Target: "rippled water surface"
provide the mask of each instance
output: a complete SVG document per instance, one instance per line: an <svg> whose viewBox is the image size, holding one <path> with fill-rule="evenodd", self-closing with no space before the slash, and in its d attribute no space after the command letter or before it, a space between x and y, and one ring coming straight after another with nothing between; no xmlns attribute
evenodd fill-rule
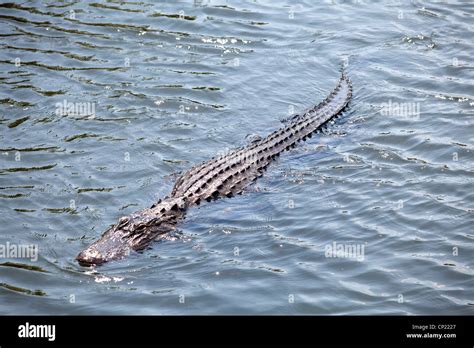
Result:
<svg viewBox="0 0 474 348"><path fill-rule="evenodd" d="M309 1L290 4L278 1L113 1L56 1L0 3L0 207L1 225L0 246L38 245L38 260L2 257L0 267L0 312L12 314L243 314L474 314L474 256L474 129L473 124L474 94L474 6L469 1L429 2ZM236 198L221 200L190 209L174 239L155 244L149 250L95 269L81 268L73 258L119 217L148 206L170 192L177 173L220 153L245 144L248 135L265 135L281 126L282 119L320 102L334 86L344 64L355 88L349 110L330 129L280 157L250 191ZM337 248L354 247L358 253L331 254Z"/></svg>

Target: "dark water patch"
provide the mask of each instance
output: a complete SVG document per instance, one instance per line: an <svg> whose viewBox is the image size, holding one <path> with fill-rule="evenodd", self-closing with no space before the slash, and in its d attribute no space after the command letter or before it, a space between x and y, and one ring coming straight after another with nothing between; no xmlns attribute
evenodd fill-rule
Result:
<svg viewBox="0 0 474 348"><path fill-rule="evenodd" d="M38 266L35 266L27 264L11 262L2 262L4 263L0 263L0 266L6 267L10 267L23 269L31 271L46 273L50 273L49 272Z"/></svg>
<svg viewBox="0 0 474 348"><path fill-rule="evenodd" d="M48 49L48 50L44 49L25 47L18 47L9 45L5 45L4 48L14 50L31 52L49 54L59 54L72 59L82 61L99 61L93 57L95 56L84 56L71 53L67 51L57 50Z"/></svg>
<svg viewBox="0 0 474 348"><path fill-rule="evenodd" d="M53 168L56 167L57 164L52 164L50 165L34 167L22 167L8 168L0 169L0 173L11 172L9 173L20 172L24 172L37 171L48 170Z"/></svg>
<svg viewBox="0 0 474 348"><path fill-rule="evenodd" d="M55 71L102 71L100 70L107 71L114 71L123 70L126 68L120 67L76 67L56 66L44 64L36 61L22 61L21 65L33 66L50 70ZM11 64L15 64L14 62L8 61L4 61L0 60L0 63Z"/></svg>
<svg viewBox="0 0 474 348"><path fill-rule="evenodd" d="M91 43L82 41L76 41L76 43L86 48L93 49L104 49L117 51L121 51L123 49L119 47L104 46Z"/></svg>
<svg viewBox="0 0 474 348"><path fill-rule="evenodd" d="M134 13L143 13L144 11L140 9L135 9L125 8L117 6L109 5L98 3L91 3L87 5L89 6L104 9L112 10L117 11L129 12ZM125 2L122 4L126 4Z"/></svg>
<svg viewBox="0 0 474 348"><path fill-rule="evenodd" d="M184 15L184 13L182 14L169 14L157 12L147 15L150 17L163 17L175 19L185 20L192 21L196 20L197 17L195 16Z"/></svg>
<svg viewBox="0 0 474 348"><path fill-rule="evenodd" d="M21 108L34 106L34 104L28 102L22 101L17 101L13 99L9 98L4 98L6 99L0 99L0 104L7 104L13 106L19 107Z"/></svg>
<svg viewBox="0 0 474 348"><path fill-rule="evenodd" d="M45 12L40 10L35 7L30 7L15 3L0 3L0 8L3 8L12 9L24 11L34 14L38 14L50 17L60 17L62 18L64 16L63 13L57 13L49 11Z"/></svg>
<svg viewBox="0 0 474 348"><path fill-rule="evenodd" d="M11 122L7 125L9 129L10 128L14 128L18 126L27 121L30 117L28 116L24 117L23 117Z"/></svg>
<svg viewBox="0 0 474 348"><path fill-rule="evenodd" d="M148 31L149 30L149 26L145 26L135 25L120 23L95 22L86 22L75 19L69 18L65 18L65 19L74 23L86 26L101 27L105 27L113 29L124 29L142 32L144 31Z"/></svg>
<svg viewBox="0 0 474 348"><path fill-rule="evenodd" d="M18 193L14 194L0 194L0 198L12 199L17 198L28 197L29 195L27 194Z"/></svg>
<svg viewBox="0 0 474 348"><path fill-rule="evenodd" d="M78 193L91 192L110 192L114 189L112 188L78 188L77 191Z"/></svg>
<svg viewBox="0 0 474 348"><path fill-rule="evenodd" d="M66 142L70 142L74 141L78 139L93 138L97 138L100 136L96 134L81 133L83 134L80 134L69 136L63 139Z"/></svg>
<svg viewBox="0 0 474 348"><path fill-rule="evenodd" d="M52 213L57 214L61 214L65 213L72 214L78 214L78 212L74 209L70 207L67 207L63 208L43 208L42 210Z"/></svg>
<svg viewBox="0 0 474 348"><path fill-rule="evenodd" d="M0 152L10 152L14 151L23 152L38 152L42 151L49 152L60 152L65 151L59 147L55 146L46 147L38 146L36 147L20 148L16 148L12 147L0 149Z"/></svg>
<svg viewBox="0 0 474 348"><path fill-rule="evenodd" d="M0 191L2 189L9 189L26 188L33 188L36 186L30 185L25 185L21 186L4 186L0 187Z"/></svg>
<svg viewBox="0 0 474 348"><path fill-rule="evenodd" d="M192 89L199 90L204 90L215 91L222 90L218 87L209 87L203 86L200 86L196 87L192 87Z"/></svg>
<svg viewBox="0 0 474 348"><path fill-rule="evenodd" d="M44 291L40 290L32 290L12 285L5 283L0 283L0 287L1 287L10 291L11 291L22 294L36 296L47 296L47 295Z"/></svg>
<svg viewBox="0 0 474 348"><path fill-rule="evenodd" d="M30 89L34 91L39 94L39 95L48 97L52 96L65 94L67 92L60 90L56 91L52 91L42 90L34 86L30 85L18 85L12 88L15 89Z"/></svg>

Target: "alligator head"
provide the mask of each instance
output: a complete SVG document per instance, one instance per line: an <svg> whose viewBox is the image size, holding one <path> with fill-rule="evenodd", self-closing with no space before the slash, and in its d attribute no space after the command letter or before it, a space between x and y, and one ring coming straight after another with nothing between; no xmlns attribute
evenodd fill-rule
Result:
<svg viewBox="0 0 474 348"><path fill-rule="evenodd" d="M184 203L183 199L169 198L164 199L166 200L160 201L149 209L145 209L127 216L121 217L118 222L105 231L101 238L79 253L76 259L82 266L99 265L111 260L120 259L127 255L132 251L139 251L144 249L159 236L174 230L177 222L184 214Z"/></svg>

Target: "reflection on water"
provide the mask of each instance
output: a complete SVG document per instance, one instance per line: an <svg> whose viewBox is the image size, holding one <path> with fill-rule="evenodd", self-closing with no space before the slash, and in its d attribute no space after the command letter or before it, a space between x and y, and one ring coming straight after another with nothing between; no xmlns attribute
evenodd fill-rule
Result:
<svg viewBox="0 0 474 348"><path fill-rule="evenodd" d="M1 313L136 314L268 313L307 314L471 314L473 306L473 191L473 128L472 6L465 2L400 1L375 4L364 1L240 2L197 0L193 2L145 2L141 1L0 3L0 85L0 211L2 218L0 245L37 245L40 255L37 262L2 255L0 283ZM350 110L326 131L280 158L250 191L241 196L211 203L191 210L178 232L146 251L96 269L81 268L73 258L121 215L140 209L169 193L177 174L199 162L272 132L288 117L319 102L333 86L344 64L355 88Z"/></svg>

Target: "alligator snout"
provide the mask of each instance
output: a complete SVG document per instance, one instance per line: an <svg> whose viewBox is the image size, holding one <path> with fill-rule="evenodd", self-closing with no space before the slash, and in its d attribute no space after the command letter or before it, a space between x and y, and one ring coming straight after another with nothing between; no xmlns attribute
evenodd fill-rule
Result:
<svg viewBox="0 0 474 348"><path fill-rule="evenodd" d="M77 255L76 259L82 267L83 266L88 266L99 265L104 263L107 261L106 258L93 248L88 248Z"/></svg>

